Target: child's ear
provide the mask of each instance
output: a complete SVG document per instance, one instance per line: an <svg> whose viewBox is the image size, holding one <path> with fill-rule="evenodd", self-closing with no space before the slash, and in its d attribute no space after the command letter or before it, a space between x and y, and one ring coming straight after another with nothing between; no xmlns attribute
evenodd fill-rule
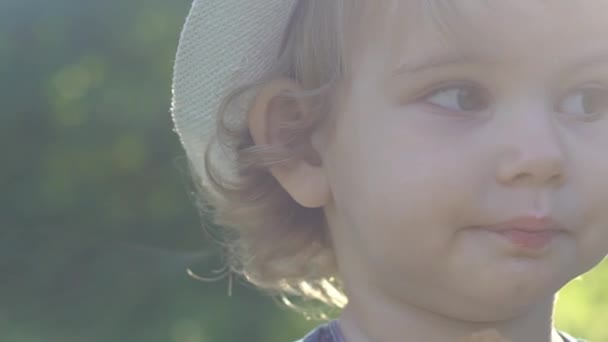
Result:
<svg viewBox="0 0 608 342"><path fill-rule="evenodd" d="M248 113L248 126L255 145L286 146L288 138L281 129L281 124L295 119L300 120L306 116L311 115L310 106L302 99L291 99L287 101L281 95L288 91L303 91L302 87L294 81L287 79L277 79L262 87L255 99ZM303 149L309 149L302 154L302 149L298 148L298 154L294 150L295 160L270 167L271 173L296 202L307 208L316 208L324 206L327 202L329 197L329 187L318 152L314 150L313 145L308 138Z"/></svg>

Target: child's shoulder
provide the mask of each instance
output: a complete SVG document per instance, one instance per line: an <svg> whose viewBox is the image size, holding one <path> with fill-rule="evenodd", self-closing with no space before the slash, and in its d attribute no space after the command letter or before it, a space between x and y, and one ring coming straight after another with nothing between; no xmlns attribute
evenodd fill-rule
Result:
<svg viewBox="0 0 608 342"><path fill-rule="evenodd" d="M320 325L313 330L304 337L296 342L344 342L338 323L335 320L328 323ZM562 338L565 342L587 342L587 341L580 339L575 338L568 334L564 332L560 331L559 333Z"/></svg>
<svg viewBox="0 0 608 342"><path fill-rule="evenodd" d="M309 333L303 338L295 342L344 342L340 329L336 320L330 322L329 323L323 324L317 327Z"/></svg>
<svg viewBox="0 0 608 342"><path fill-rule="evenodd" d="M563 338L564 342L587 342L586 340L574 338L574 337L564 332L560 331L559 333L562 338Z"/></svg>

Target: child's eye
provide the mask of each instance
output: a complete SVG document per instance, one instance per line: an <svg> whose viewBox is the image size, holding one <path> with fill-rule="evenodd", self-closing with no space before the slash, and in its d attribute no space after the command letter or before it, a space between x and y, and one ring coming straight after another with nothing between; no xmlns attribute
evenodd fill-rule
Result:
<svg viewBox="0 0 608 342"><path fill-rule="evenodd" d="M490 104L489 97L486 92L478 87L471 85L462 84L458 85L452 85L441 88L424 97L424 101L433 105L455 111L468 112L473 112L482 111L488 108Z"/></svg>
<svg viewBox="0 0 608 342"><path fill-rule="evenodd" d="M566 95L558 106L557 110L562 113L591 116L608 113L608 89L597 86L595 87L590 87L579 89Z"/></svg>

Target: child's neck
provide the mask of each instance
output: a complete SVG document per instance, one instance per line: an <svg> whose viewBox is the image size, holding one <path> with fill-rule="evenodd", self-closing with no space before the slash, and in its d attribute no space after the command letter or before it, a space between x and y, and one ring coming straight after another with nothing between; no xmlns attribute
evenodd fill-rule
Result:
<svg viewBox="0 0 608 342"><path fill-rule="evenodd" d="M359 296L355 293L349 295L349 304L342 314L339 320L346 342L391 342L395 341L404 342L416 341L435 342L455 342L464 337L483 330L492 329L497 331L509 341L516 342L564 342L552 326L553 297L549 299L529 313L507 321L482 323L460 321L393 300L382 299L371 296Z"/></svg>

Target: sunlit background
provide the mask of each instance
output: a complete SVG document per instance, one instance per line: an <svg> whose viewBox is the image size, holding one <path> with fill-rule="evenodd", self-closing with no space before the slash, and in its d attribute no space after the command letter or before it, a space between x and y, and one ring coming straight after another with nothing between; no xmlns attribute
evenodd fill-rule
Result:
<svg viewBox="0 0 608 342"><path fill-rule="evenodd" d="M196 281L186 274L188 268L210 277L221 264L199 227L199 218L190 195L191 187L182 150L172 129L169 113L172 64L180 30L191 0L0 0L0 190L0 342L93 342L97 341L162 342L229 342L244 341L283 342L296 340L316 324L280 306L276 301L237 281L229 297L227 279L210 283ZM561 294L556 319L559 327L593 342L608 341L608 265L603 266L570 285Z"/></svg>

